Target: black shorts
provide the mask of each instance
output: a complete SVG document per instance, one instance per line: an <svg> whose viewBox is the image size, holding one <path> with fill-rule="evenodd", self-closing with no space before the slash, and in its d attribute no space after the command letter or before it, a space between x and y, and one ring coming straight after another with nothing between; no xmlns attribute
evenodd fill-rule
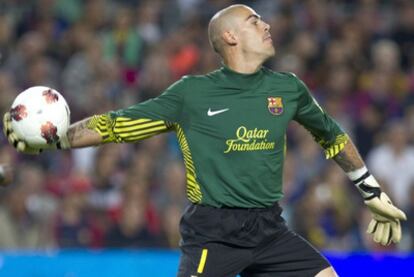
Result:
<svg viewBox="0 0 414 277"><path fill-rule="evenodd" d="M178 277L235 277L238 273L242 277L261 277L314 276L322 270L330 266L329 262L313 247L303 238L287 228L285 221L281 216L282 209L276 204L270 208L253 209L217 208L198 205L190 205L186 210L180 222L180 230L182 237L180 246L182 253L178 273Z"/></svg>

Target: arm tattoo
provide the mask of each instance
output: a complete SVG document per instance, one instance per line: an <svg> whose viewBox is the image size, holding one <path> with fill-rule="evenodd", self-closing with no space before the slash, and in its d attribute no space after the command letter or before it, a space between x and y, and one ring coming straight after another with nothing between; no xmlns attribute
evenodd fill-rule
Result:
<svg viewBox="0 0 414 277"><path fill-rule="evenodd" d="M85 131L85 129L88 130L87 127L88 121L90 120L86 119L84 120L83 120L73 124L69 129L68 132L68 137L69 141L71 144L81 137L82 135Z"/></svg>
<svg viewBox="0 0 414 277"><path fill-rule="evenodd" d="M88 124L91 118L87 118L71 125L68 130L67 135L69 142L72 148L91 146L99 145L102 140L101 136L95 131L93 129L89 128Z"/></svg>
<svg viewBox="0 0 414 277"><path fill-rule="evenodd" d="M350 140L349 140L342 151L340 152L334 157L333 158L340 167L346 172L354 171L355 170L363 167L364 166L364 162L361 157L352 141Z"/></svg>

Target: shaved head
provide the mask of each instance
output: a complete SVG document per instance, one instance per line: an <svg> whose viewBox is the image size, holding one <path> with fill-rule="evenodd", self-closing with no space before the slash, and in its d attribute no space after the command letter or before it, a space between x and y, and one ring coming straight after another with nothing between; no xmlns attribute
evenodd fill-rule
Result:
<svg viewBox="0 0 414 277"><path fill-rule="evenodd" d="M270 26L251 8L245 5L238 4L232 5L217 12L210 21L208 28L208 33L209 41L212 47L223 60L224 63L236 67L235 63L253 64L259 65L269 58L275 55L275 51L269 30Z"/></svg>
<svg viewBox="0 0 414 277"><path fill-rule="evenodd" d="M232 5L217 12L212 18L209 23L208 30L208 35L210 44L213 48L218 54L222 55L222 50L224 43L222 36L224 32L232 30L237 26L237 22L234 16L239 11L243 9L247 9L251 10L251 8L245 5L238 4L236 5Z"/></svg>

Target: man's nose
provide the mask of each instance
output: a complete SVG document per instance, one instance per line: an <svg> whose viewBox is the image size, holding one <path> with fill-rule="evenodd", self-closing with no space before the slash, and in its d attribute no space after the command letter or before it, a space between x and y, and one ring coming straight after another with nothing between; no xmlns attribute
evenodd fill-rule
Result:
<svg viewBox="0 0 414 277"><path fill-rule="evenodd" d="M264 22L264 29L266 32L270 31L270 25L268 23Z"/></svg>

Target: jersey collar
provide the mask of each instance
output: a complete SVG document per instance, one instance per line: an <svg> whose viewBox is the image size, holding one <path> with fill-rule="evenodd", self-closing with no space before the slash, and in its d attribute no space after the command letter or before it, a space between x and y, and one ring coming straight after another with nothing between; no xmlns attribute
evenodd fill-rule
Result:
<svg viewBox="0 0 414 277"><path fill-rule="evenodd" d="M247 73L249 74L244 73L240 73L233 70L223 63L222 64L221 72L225 75L226 78L230 79L230 80L238 83L243 86L251 86L255 84L256 82L260 81L264 74L263 67L262 67L257 71L253 73Z"/></svg>

